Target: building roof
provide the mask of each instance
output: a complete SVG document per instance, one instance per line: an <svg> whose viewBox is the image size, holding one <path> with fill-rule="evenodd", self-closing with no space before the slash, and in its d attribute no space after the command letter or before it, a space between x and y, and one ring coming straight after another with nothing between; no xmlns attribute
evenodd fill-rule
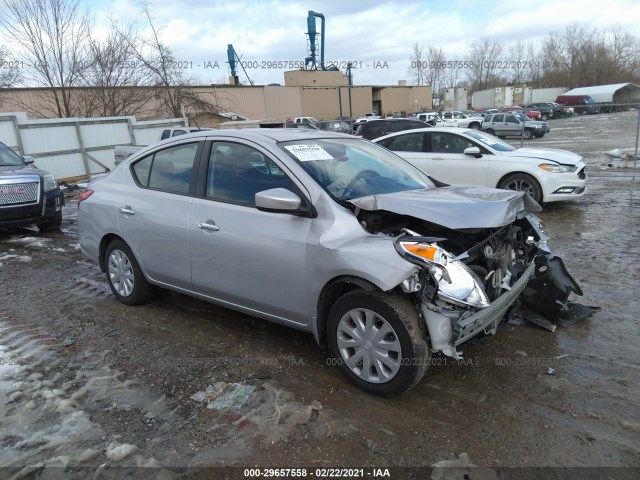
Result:
<svg viewBox="0 0 640 480"><path fill-rule="evenodd" d="M626 87L630 87L633 89L638 89L640 92L640 86L632 83L617 83L619 84L614 84L595 86L575 88L564 93L564 95L589 95L597 102L613 102L613 97L616 92Z"/></svg>

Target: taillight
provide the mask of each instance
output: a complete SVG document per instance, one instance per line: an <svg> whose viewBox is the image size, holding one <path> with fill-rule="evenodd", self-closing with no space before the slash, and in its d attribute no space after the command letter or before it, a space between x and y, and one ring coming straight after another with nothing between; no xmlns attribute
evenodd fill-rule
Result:
<svg viewBox="0 0 640 480"><path fill-rule="evenodd" d="M78 197L78 207L80 206L81 202L85 200L89 197L95 192L92 190L91 190L88 189L81 192Z"/></svg>

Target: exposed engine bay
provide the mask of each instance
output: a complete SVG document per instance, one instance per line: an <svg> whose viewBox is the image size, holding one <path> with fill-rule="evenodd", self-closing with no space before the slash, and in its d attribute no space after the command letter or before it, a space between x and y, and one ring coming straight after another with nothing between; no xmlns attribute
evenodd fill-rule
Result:
<svg viewBox="0 0 640 480"><path fill-rule="evenodd" d="M359 210L356 215L363 228L373 234L383 234L395 238L396 251L407 260L422 267L417 277L403 282L402 290L414 297L427 326L434 351L442 351L445 355L460 358L456 346L480 333L495 333L497 326L511 308L517 308L523 300L552 320L557 320L571 291L582 296L580 288L572 277L567 273L561 260L553 257L548 249L547 238L540 221L534 214L524 214L511 223L493 228L451 229L421 219L382 210Z"/></svg>

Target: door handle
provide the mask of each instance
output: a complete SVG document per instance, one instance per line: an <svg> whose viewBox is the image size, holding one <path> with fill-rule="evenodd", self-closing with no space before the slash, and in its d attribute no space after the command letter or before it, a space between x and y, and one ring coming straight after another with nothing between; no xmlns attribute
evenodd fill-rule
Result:
<svg viewBox="0 0 640 480"><path fill-rule="evenodd" d="M433 157L433 160L445 160L445 158L443 157Z"/></svg>
<svg viewBox="0 0 640 480"><path fill-rule="evenodd" d="M198 228L203 230L210 231L219 231L220 227L214 224L202 222L198 222L197 225Z"/></svg>
<svg viewBox="0 0 640 480"><path fill-rule="evenodd" d="M120 211L122 214L131 216L135 215L135 211L128 206L120 208Z"/></svg>

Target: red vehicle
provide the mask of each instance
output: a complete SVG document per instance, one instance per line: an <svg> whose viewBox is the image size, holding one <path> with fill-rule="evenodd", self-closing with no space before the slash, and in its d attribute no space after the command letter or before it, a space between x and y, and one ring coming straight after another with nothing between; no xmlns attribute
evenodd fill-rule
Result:
<svg viewBox="0 0 640 480"><path fill-rule="evenodd" d="M530 109L528 110L523 108L519 106L505 106L501 109L504 111L523 111L527 117L533 120L537 120L540 119L541 114L539 111Z"/></svg>
<svg viewBox="0 0 640 480"><path fill-rule="evenodd" d="M557 97L556 102L562 105L573 107L575 112L579 114L596 114L600 112L600 110L595 101L590 95L562 95Z"/></svg>

